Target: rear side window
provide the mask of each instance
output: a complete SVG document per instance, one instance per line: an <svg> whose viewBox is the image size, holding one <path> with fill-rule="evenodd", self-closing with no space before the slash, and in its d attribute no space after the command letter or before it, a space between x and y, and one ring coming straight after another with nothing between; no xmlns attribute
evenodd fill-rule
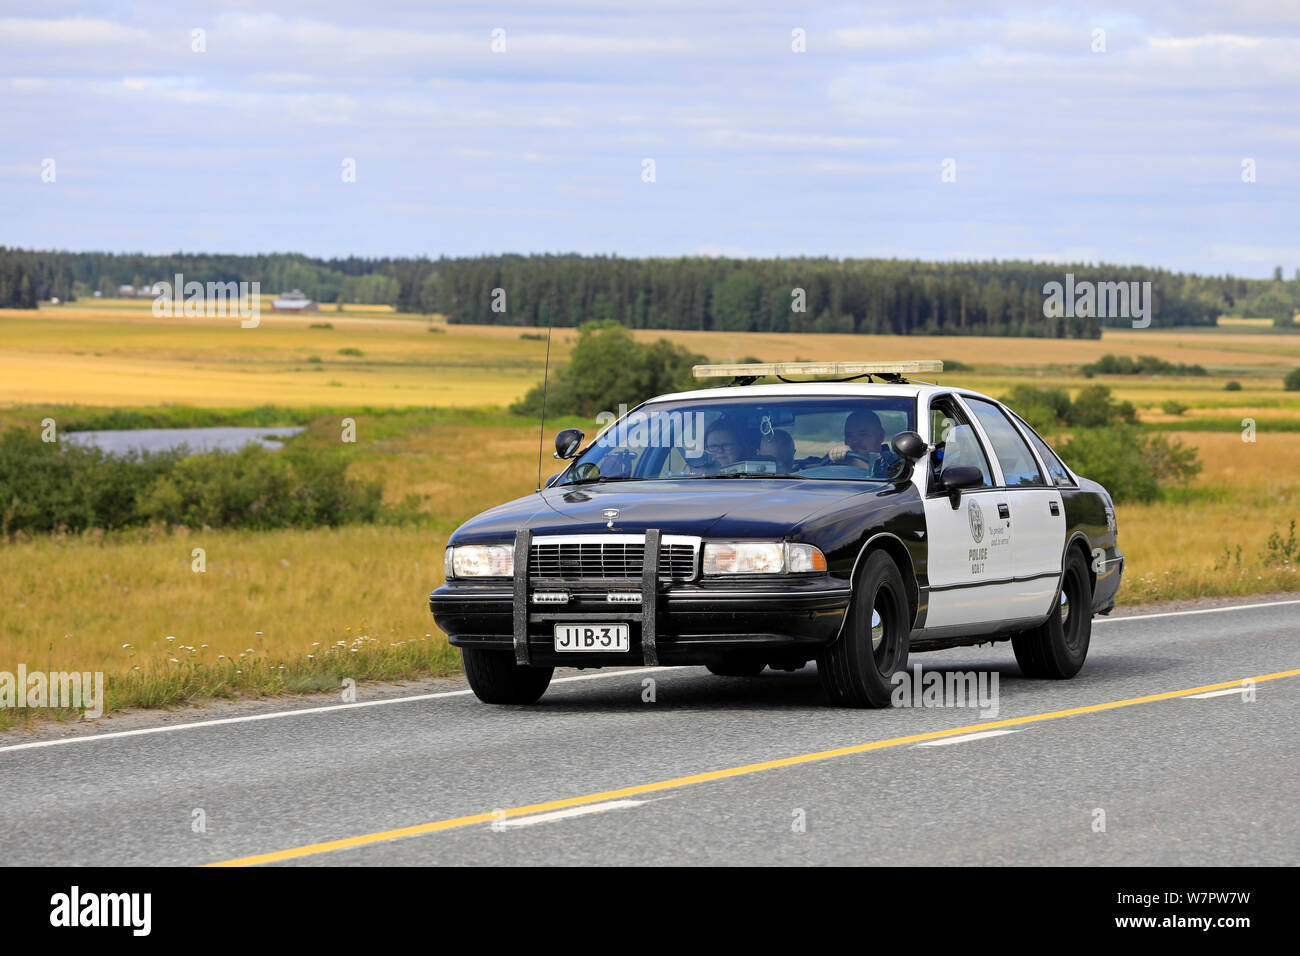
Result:
<svg viewBox="0 0 1300 956"><path fill-rule="evenodd" d="M1067 486L1072 487L1076 484L1060 459L1040 436L1018 416L1014 417L1037 450L1040 457L1044 462L1056 486Z"/></svg>
<svg viewBox="0 0 1300 956"><path fill-rule="evenodd" d="M1046 486L1047 482L1026 443L1000 408L986 400L963 396L988 437L1001 466L1005 483L1008 487L1027 486Z"/></svg>

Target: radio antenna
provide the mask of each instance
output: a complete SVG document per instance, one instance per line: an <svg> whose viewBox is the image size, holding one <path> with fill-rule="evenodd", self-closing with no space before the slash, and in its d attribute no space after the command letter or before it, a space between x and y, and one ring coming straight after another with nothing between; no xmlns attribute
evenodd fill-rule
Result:
<svg viewBox="0 0 1300 956"><path fill-rule="evenodd" d="M541 415L541 420L539 426L539 438L537 492L542 491L542 481L541 477L544 436L544 428L549 370L549 355L551 342L552 316L551 310L548 309L548 321L546 355L544 370L543 397Z"/></svg>

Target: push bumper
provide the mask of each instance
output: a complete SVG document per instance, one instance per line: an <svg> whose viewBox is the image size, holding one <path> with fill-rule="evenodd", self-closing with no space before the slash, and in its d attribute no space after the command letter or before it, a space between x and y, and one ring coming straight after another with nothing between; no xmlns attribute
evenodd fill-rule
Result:
<svg viewBox="0 0 1300 956"><path fill-rule="evenodd" d="M604 666L633 664L708 664L735 650L816 654L815 648L835 640L852 594L846 582L823 575L767 580L749 579L666 585L658 580L656 531L647 532L645 568L639 589L635 584L552 583L527 578L528 535L522 530L516 538L515 577L511 582L477 583L453 581L430 594L430 607L436 622L454 646L513 651L518 663L546 666ZM558 623L580 624L589 622L628 623L631 649L627 652L555 652L553 627ZM538 592L566 595L563 605L537 602Z"/></svg>

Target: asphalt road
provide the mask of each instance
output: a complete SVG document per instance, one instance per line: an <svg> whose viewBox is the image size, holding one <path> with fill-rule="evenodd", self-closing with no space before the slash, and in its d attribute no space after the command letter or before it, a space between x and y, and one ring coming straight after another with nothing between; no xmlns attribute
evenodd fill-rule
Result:
<svg viewBox="0 0 1300 956"><path fill-rule="evenodd" d="M701 668L601 671L554 683L540 704L527 708L487 707L464 691L369 704L310 709L138 732L0 747L0 860L9 865L133 865L243 862L287 865L462 864L1299 864L1300 851L1300 603L1295 601L1237 609L1165 613L1095 622L1089 662L1072 682L1022 679L1008 644L913 655L912 668L997 674L998 713L953 706L850 711L824 705L812 669L745 679L714 677ZM1272 676L1254 684L1254 700L1244 700L1239 681ZM644 700L646 676L655 678L653 703Z"/></svg>

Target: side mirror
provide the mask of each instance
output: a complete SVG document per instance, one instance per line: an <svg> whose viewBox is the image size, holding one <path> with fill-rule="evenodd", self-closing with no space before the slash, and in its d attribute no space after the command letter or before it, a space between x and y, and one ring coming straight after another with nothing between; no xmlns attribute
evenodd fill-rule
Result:
<svg viewBox="0 0 1300 956"><path fill-rule="evenodd" d="M953 466L943 470L940 476L940 481L949 494L950 500L954 509L958 506L962 489L981 485L984 477L978 468L971 466Z"/></svg>
<svg viewBox="0 0 1300 956"><path fill-rule="evenodd" d="M584 433L580 429L574 428L569 428L560 431L556 436L554 458L563 460L570 459L576 456L584 437Z"/></svg>
<svg viewBox="0 0 1300 956"><path fill-rule="evenodd" d="M893 437L892 445L894 452L908 461L915 462L924 456L928 447L920 435L913 431L901 431Z"/></svg>

